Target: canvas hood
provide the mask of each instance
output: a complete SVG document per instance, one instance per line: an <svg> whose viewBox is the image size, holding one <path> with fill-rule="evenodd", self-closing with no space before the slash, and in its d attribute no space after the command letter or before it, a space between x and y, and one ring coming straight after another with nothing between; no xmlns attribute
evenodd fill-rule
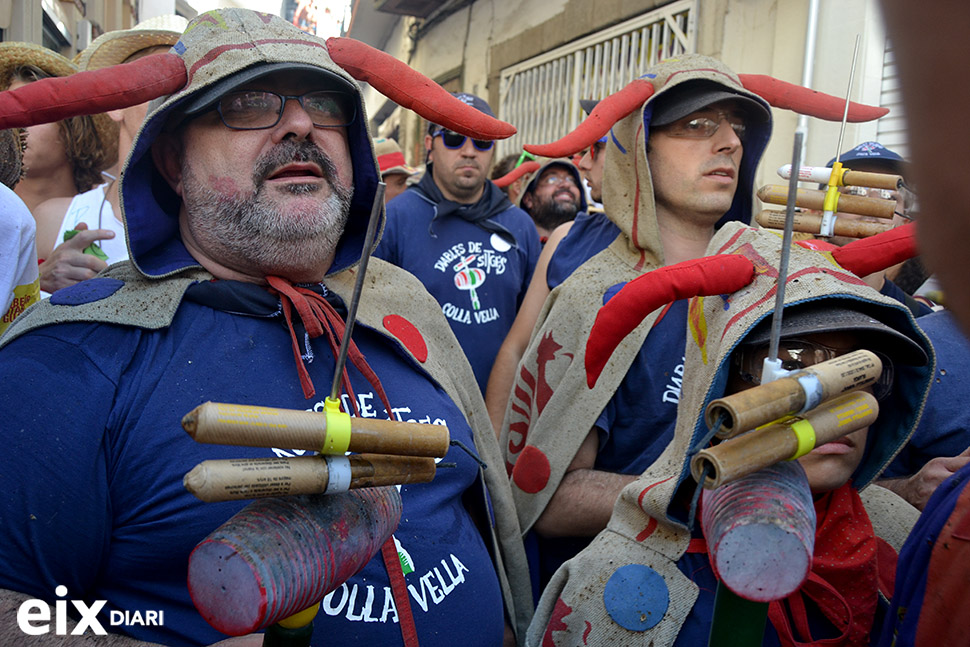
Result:
<svg viewBox="0 0 970 647"><path fill-rule="evenodd" d="M685 510L670 503L684 482L692 493L695 485L688 464L708 429L703 416L708 403L723 395L728 380L731 354L757 324L773 313L781 237L778 233L731 223L722 228L708 248L708 254L739 254L750 260L754 267L754 278L749 285L731 294L692 298L689 307L684 384L673 441L655 463L635 483L625 489L617 503L610 528L626 527L621 532L641 533L650 516L686 541ZM922 348L930 360L921 366L895 361L893 392L879 403L879 417L870 428L864 458L850 479L857 489L865 488L888 464L910 437L921 415L934 370L934 357L931 343L917 325L910 311L899 303L876 292L855 275L841 267L828 252L813 251L793 245L785 297L786 310L810 303L861 311L907 336ZM645 494L644 484L663 483Z"/></svg>
<svg viewBox="0 0 970 647"><path fill-rule="evenodd" d="M159 278L198 264L182 243L178 229L178 213L181 202L155 168L150 151L152 144L170 118L208 89L233 75L258 68L281 63L340 79L355 95L357 112L354 122L347 127L354 177L354 193L346 228L338 244L330 274L346 269L360 259L369 215L380 177L370 137L366 130L367 117L360 90L353 78L331 59L325 42L300 30L277 16L236 9L227 9L201 15L192 21L172 51L183 59L188 73L188 83L178 92L152 101L145 121L137 136L123 172L120 188L131 259L140 272L149 278Z"/></svg>
<svg viewBox="0 0 970 647"><path fill-rule="evenodd" d="M608 133L603 188L603 202L608 216L625 234L624 244L633 262L642 265L663 265L663 252L657 225L652 177L646 155L653 109L671 90L691 84L704 89L717 88L757 103L770 113L769 103L744 87L736 74L719 61L702 55L686 55L659 63L641 78L651 82L655 90L640 108L617 122ZM739 172L737 188L732 205L718 223L719 227L730 220L750 224L752 214L755 172L771 134L771 121L753 121L748 126Z"/></svg>

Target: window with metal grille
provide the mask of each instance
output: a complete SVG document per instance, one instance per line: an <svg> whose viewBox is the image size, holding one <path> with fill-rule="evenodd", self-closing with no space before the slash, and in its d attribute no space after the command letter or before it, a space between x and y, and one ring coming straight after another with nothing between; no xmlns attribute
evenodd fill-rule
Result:
<svg viewBox="0 0 970 647"><path fill-rule="evenodd" d="M695 51L696 0L680 0L502 70L500 77L499 117L517 127L518 133L509 139L498 142L495 160L520 150L523 144L551 142L572 131L584 117L579 99L599 99L620 89L651 66L667 58Z"/></svg>

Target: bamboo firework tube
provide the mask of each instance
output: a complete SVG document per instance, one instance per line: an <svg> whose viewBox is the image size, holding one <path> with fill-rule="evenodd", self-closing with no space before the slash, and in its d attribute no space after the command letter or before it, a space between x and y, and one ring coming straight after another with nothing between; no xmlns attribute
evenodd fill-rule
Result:
<svg viewBox="0 0 970 647"><path fill-rule="evenodd" d="M891 219L895 213L896 201L850 195L840 193L838 201L838 212L849 213ZM825 195L825 191L805 189L798 189L796 196L796 206L819 211L825 210L823 204ZM768 204L785 205L787 201L788 187L780 185L767 185L760 188L757 193L759 199Z"/></svg>
<svg viewBox="0 0 970 647"><path fill-rule="evenodd" d="M328 439L327 415L314 412L244 405L207 402L194 409L183 417L182 426L191 437L200 443L262 447L281 447L342 454L345 450L327 451ZM449 449L449 434L447 426L348 416L350 423L349 445L344 449L357 453L391 454L405 456L443 457Z"/></svg>
<svg viewBox="0 0 970 647"><path fill-rule="evenodd" d="M881 173L855 171L846 168L842 174L841 185L848 186L861 186L880 189L896 190L905 183L901 175ZM831 167L816 167L802 166L799 170L798 177L799 181L814 182L821 184L828 184L832 169ZM786 164L778 169L778 175L786 180L790 178L791 164Z"/></svg>
<svg viewBox="0 0 970 647"><path fill-rule="evenodd" d="M706 466L712 468L711 476L701 485L708 489L718 487L780 461L794 459L820 446L872 424L878 415L878 402L868 391L847 394L827 402L799 417L793 417L767 425L698 452L691 460L691 473L698 481Z"/></svg>
<svg viewBox="0 0 970 647"><path fill-rule="evenodd" d="M841 217L836 213L833 235L838 236L857 238L863 238L879 234L892 228L892 224L885 221L874 222L867 220L861 220L855 217ZM793 227L794 231L820 235L823 217L821 213L812 211L803 211L794 213ZM761 226L774 229L784 229L785 223L785 211L763 210L756 216L756 220Z"/></svg>
<svg viewBox="0 0 970 647"><path fill-rule="evenodd" d="M842 179L843 184L847 186L858 186L890 190L897 190L905 182L901 175L846 170Z"/></svg>
<svg viewBox="0 0 970 647"><path fill-rule="evenodd" d="M309 456L289 458L268 458L217 460L204 461L191 470L183 479L184 487L202 501L211 502L307 494L333 493L359 488L432 481L436 472L435 461L431 458L367 454L346 456Z"/></svg>
<svg viewBox="0 0 970 647"><path fill-rule="evenodd" d="M729 438L790 415L804 413L839 395L860 389L875 383L882 371L882 363L878 356L868 350L858 350L809 367L790 376L712 401L705 410L705 421L710 429L721 416L726 416L726 420L716 434L720 438Z"/></svg>

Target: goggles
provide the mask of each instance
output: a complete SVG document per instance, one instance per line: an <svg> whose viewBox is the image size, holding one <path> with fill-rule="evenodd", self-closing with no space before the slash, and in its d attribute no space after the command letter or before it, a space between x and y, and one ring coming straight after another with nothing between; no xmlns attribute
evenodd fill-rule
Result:
<svg viewBox="0 0 970 647"><path fill-rule="evenodd" d="M433 133L432 137L440 136L445 147L451 150L456 150L463 147L468 137L443 128L439 128ZM494 141L490 140L482 140L472 139L474 148L483 152L491 150L494 145Z"/></svg>
<svg viewBox="0 0 970 647"><path fill-rule="evenodd" d="M356 110L353 98L348 93L337 91L314 91L297 96L257 90L246 90L225 94L216 105L216 109L226 127L236 130L254 130L272 128L281 120L287 99L298 101L316 127L327 128L346 127L355 120Z"/></svg>
<svg viewBox="0 0 970 647"><path fill-rule="evenodd" d="M837 349L816 342L792 338L779 340L778 356L785 370L797 371L851 352L852 349ZM741 379L753 385L759 385L764 361L769 353L768 343L755 346L741 347L733 354L734 367ZM885 398L892 390L894 371L892 361L881 353L873 351L883 363L882 373L872 388L874 397L878 400Z"/></svg>

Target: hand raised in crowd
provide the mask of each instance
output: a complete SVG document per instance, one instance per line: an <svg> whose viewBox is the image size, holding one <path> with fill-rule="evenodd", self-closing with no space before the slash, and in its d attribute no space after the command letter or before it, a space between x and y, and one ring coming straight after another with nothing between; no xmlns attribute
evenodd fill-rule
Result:
<svg viewBox="0 0 970 647"><path fill-rule="evenodd" d="M877 483L895 492L922 511L935 490L944 481L970 461L970 448L957 455L950 457L939 457L931 459L915 474L907 478L888 479Z"/></svg>
<svg viewBox="0 0 970 647"><path fill-rule="evenodd" d="M77 227L78 233L73 237L57 246L50 255L39 267L40 283L41 289L49 293L93 277L107 267L107 263L93 255L82 253L88 246L98 241L113 238L116 233L107 229L88 230L86 223L79 223Z"/></svg>

